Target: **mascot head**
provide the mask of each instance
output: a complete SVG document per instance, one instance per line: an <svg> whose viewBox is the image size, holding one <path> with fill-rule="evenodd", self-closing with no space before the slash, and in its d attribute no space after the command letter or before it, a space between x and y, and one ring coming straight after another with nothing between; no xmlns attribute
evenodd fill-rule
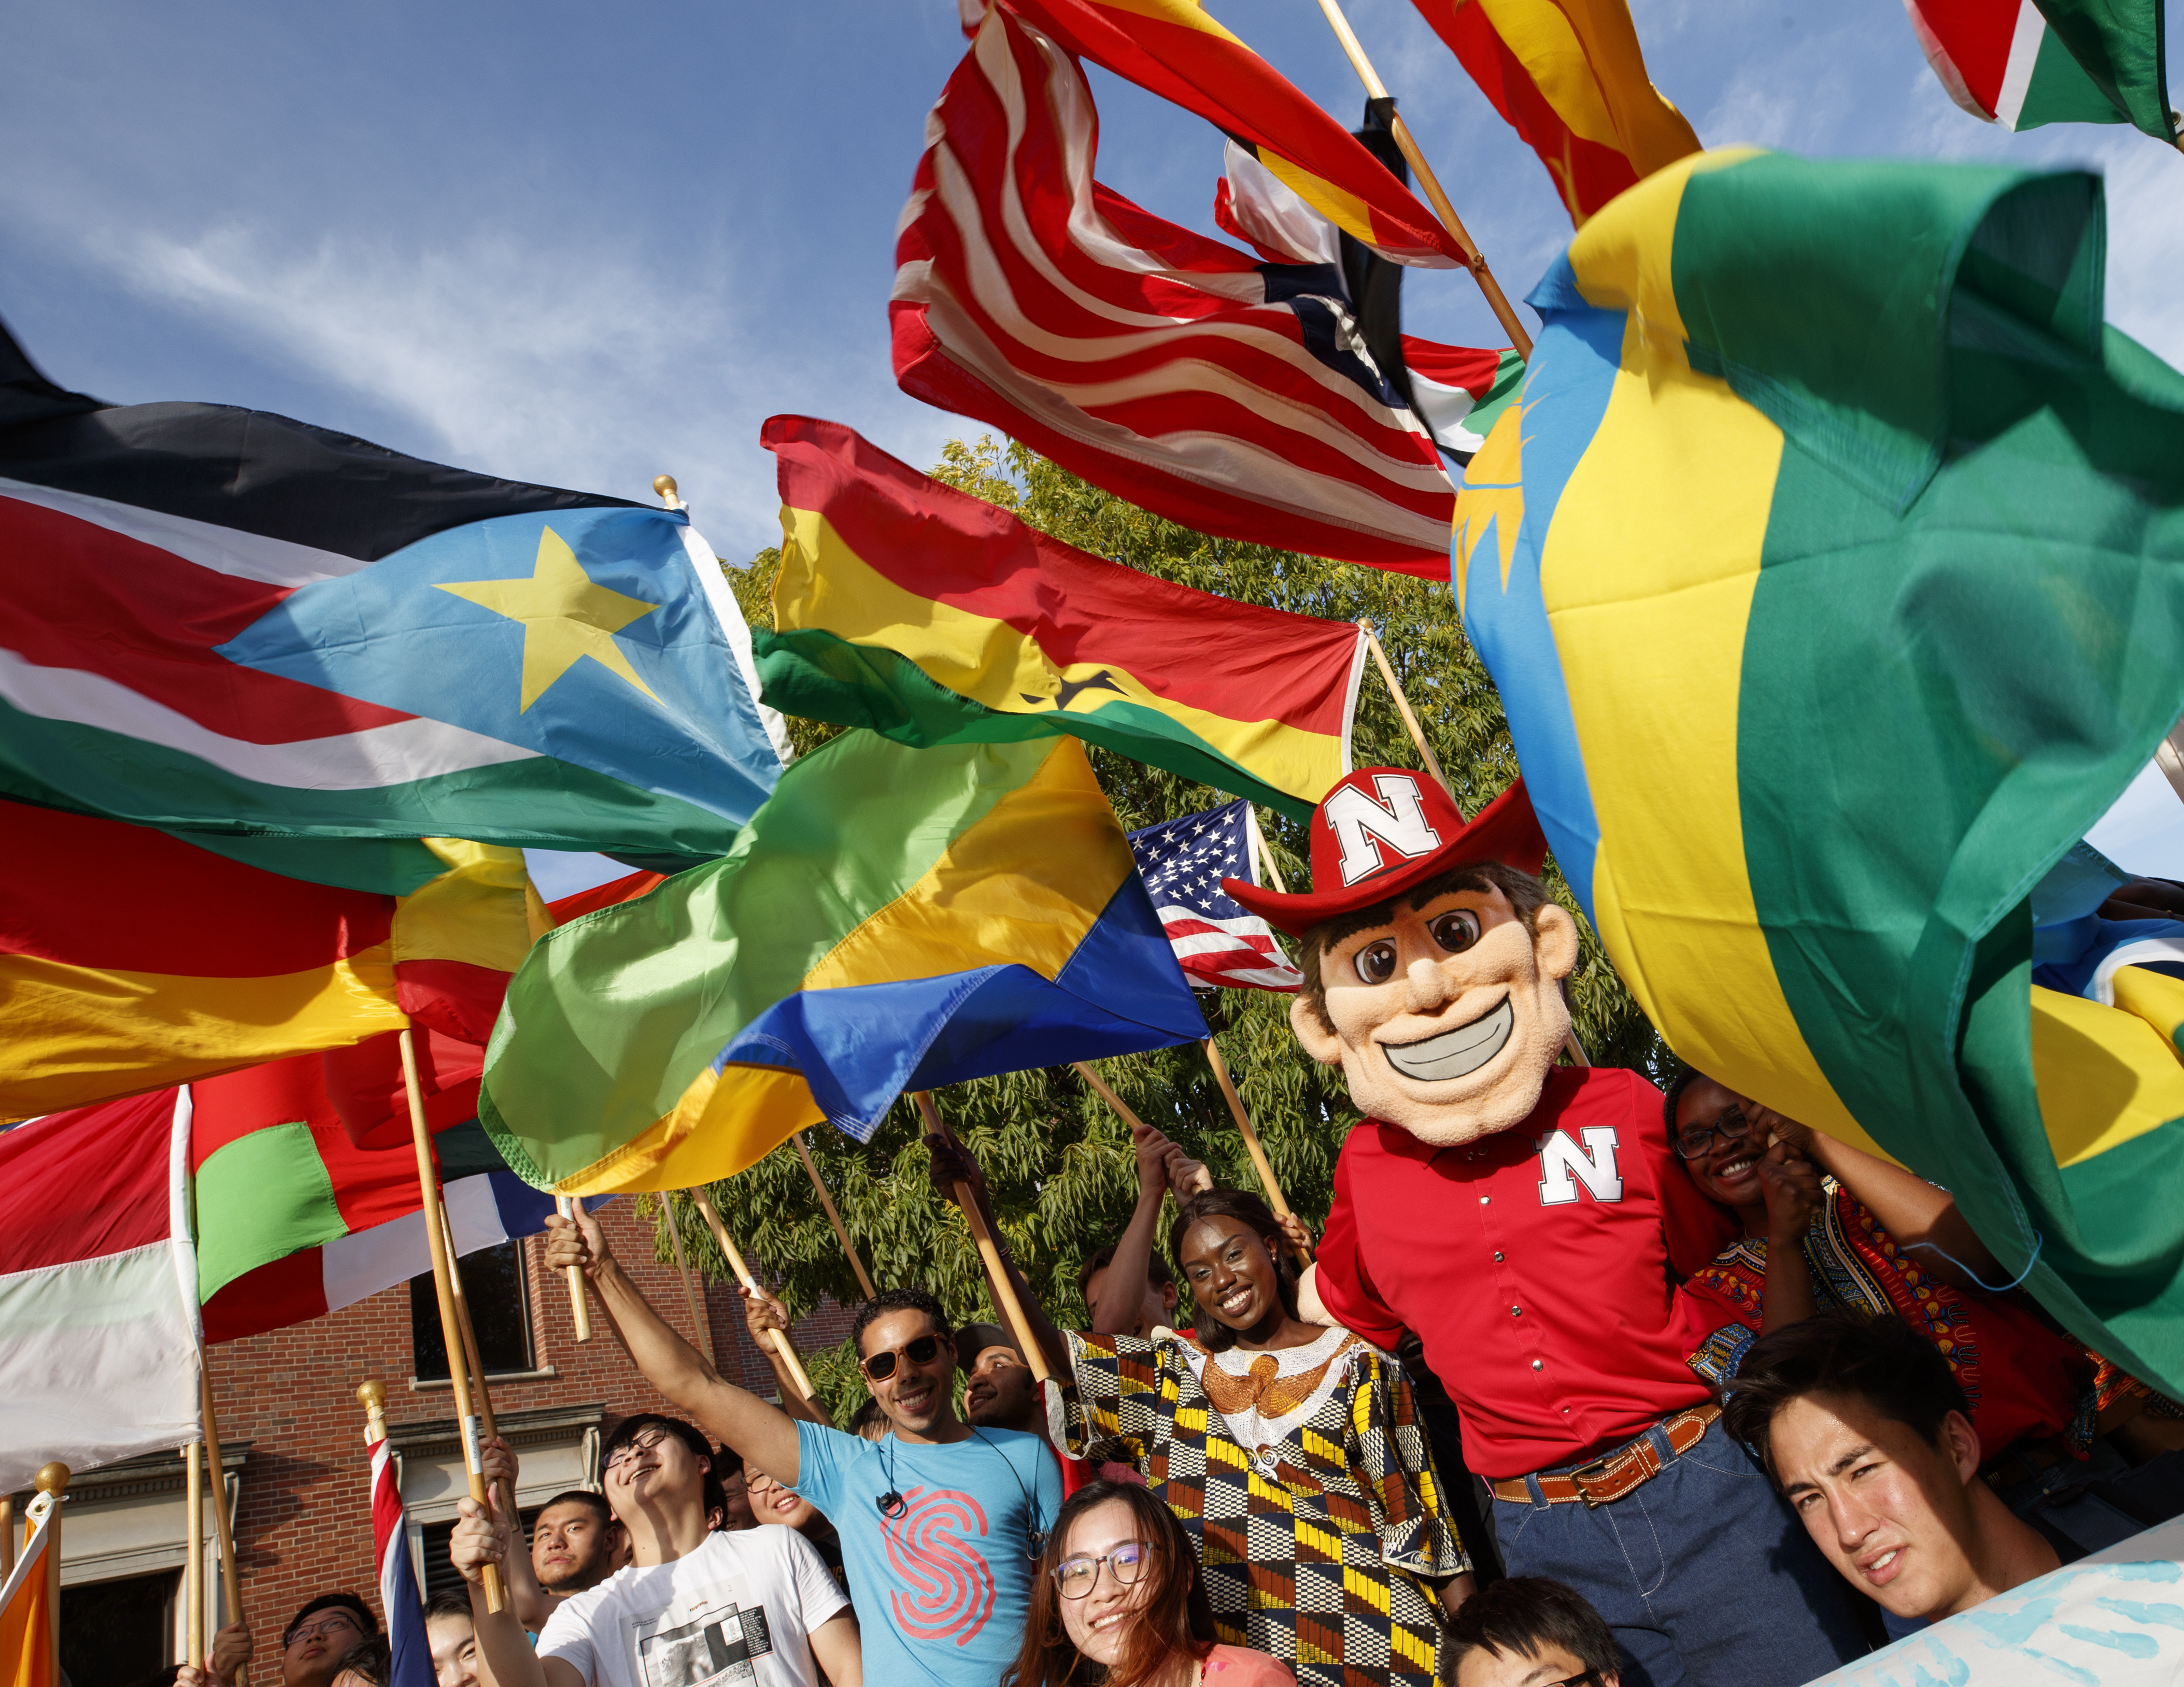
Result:
<svg viewBox="0 0 2184 1687"><path fill-rule="evenodd" d="M1368 1116L1390 1122L1436 1147L1460 1144L1518 1125L1532 1112L1572 1023L1561 987L1580 958L1577 925L1537 879L1546 844L1520 780L1467 824L1447 793L1427 775L1380 766L1352 771L1320 804L1311 821L1312 894L1281 894L1232 878L1223 887L1237 902L1301 941L1304 983L1291 1009L1292 1027L1307 1053L1323 1064L1341 1064L1352 1101Z"/></svg>

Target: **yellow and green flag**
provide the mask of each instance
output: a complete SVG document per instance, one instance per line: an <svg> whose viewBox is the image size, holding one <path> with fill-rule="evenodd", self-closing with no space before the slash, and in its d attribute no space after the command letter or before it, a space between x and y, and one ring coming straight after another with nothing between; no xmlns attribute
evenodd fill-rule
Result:
<svg viewBox="0 0 2184 1687"><path fill-rule="evenodd" d="M910 749L859 729L796 762L725 859L671 877L644 896L573 919L541 938L513 982L487 1055L479 1117L510 1166L535 1186L576 1194L687 1187L740 1172L800 1127L826 1120L864 1140L903 1090L1201 1039L1204 1024L1117 821L1074 738Z"/></svg>
<svg viewBox="0 0 2184 1687"><path fill-rule="evenodd" d="M1679 161L1636 185L1587 223L1531 297L1545 320L1523 391L1475 457L1457 506L1453 574L1467 626L1502 693L1529 790L1559 862L1641 1005L1680 1056L1794 1117L1884 1152L1952 1189L1983 1238L2076 1334L2149 1381L2184 1387L2184 1073L2160 985L2103 1002L2035 986L2032 892L2143 766L2184 709L2184 377L2103 321L2103 198L2096 176L1717 153Z"/></svg>

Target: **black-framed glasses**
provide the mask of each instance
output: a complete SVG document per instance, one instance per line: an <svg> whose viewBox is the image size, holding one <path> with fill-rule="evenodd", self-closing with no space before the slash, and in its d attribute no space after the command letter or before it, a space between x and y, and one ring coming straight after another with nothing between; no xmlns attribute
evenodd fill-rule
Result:
<svg viewBox="0 0 2184 1687"><path fill-rule="evenodd" d="M641 1433L613 1450L604 1462L603 1470L610 1472L642 1454L650 1452L660 1447L671 1436L664 1428Z"/></svg>
<svg viewBox="0 0 2184 1687"><path fill-rule="evenodd" d="M914 1365L922 1366L930 1363L940 1350L940 1339L935 1335L928 1333L913 1339L899 1350L892 1350L872 1355L861 1361L865 1375L872 1381L885 1380L895 1372L899 1356L905 1357Z"/></svg>
<svg viewBox="0 0 2184 1687"><path fill-rule="evenodd" d="M1061 1561L1051 1572L1062 1597L1073 1600L1087 1597L1095 1586L1100 1565L1105 1564L1119 1586L1134 1585L1139 1579L1154 1551L1151 1543L1140 1540L1123 1542L1105 1555L1076 1555Z"/></svg>
<svg viewBox="0 0 2184 1687"><path fill-rule="evenodd" d="M1750 1133L1753 1126L1740 1107L1732 1104L1708 1124L1697 1124L1680 1131L1674 1144L1680 1156L1690 1161L1708 1155L1717 1135L1726 1143L1740 1142Z"/></svg>

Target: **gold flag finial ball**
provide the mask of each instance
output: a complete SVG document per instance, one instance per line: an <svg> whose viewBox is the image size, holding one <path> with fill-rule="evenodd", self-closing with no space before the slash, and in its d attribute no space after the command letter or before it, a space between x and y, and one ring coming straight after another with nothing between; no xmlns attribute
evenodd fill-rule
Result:
<svg viewBox="0 0 2184 1687"><path fill-rule="evenodd" d="M71 1473L69 1467L60 1462L48 1462L38 1470L34 1479L36 1489L42 1493L59 1495L68 1486Z"/></svg>
<svg viewBox="0 0 2184 1687"><path fill-rule="evenodd" d="M653 484L655 493L671 507L679 503L679 487L675 476L663 474L655 477Z"/></svg>
<svg viewBox="0 0 2184 1687"><path fill-rule="evenodd" d="M368 1411L382 1408L386 1392L383 1384L379 1379L368 1379L355 1391L358 1400Z"/></svg>

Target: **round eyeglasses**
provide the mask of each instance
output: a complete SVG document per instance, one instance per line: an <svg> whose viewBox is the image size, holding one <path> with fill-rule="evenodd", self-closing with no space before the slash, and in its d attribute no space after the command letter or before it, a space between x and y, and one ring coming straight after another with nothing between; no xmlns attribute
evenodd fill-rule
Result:
<svg viewBox="0 0 2184 1687"><path fill-rule="evenodd" d="M1051 1571L1062 1598L1080 1599L1089 1595L1095 1586L1100 1565L1106 1564L1117 1584L1127 1587L1138 1582L1154 1551L1150 1542L1128 1540L1103 1556L1077 1555L1065 1559Z"/></svg>

